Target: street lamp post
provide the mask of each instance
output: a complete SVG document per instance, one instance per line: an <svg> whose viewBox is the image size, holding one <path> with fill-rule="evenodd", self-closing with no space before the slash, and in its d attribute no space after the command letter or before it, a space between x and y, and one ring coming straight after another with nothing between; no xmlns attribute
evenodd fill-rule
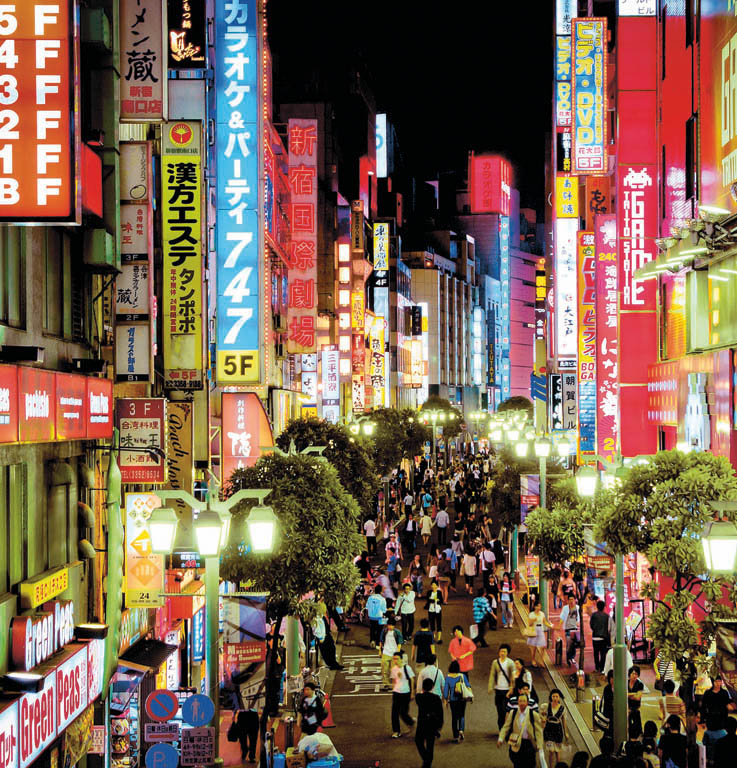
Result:
<svg viewBox="0 0 737 768"><path fill-rule="evenodd" d="M420 417L425 424L430 422L433 432L433 470L437 476L437 432L438 422L445 423L446 417L449 422L455 420L456 416L455 413L450 412L440 409L428 409L420 411ZM448 445L446 439L446 460L447 462L447 455Z"/></svg>
<svg viewBox="0 0 737 768"><path fill-rule="evenodd" d="M219 588L220 553L229 525L228 514L233 507L245 499L257 499L257 505L251 511L247 520L252 550L258 552L272 551L276 521L272 508L263 505L264 499L271 493L271 489L241 489L229 498L222 502L212 498L213 493L208 485L207 499L203 503L184 490L158 490L153 493L164 503L170 499L180 500L199 513L195 528L199 553L205 560L206 636L206 669L209 695L214 705L214 727L215 759L219 761ZM157 536L157 546L165 544L163 536ZM171 529L169 544L173 541L176 524ZM153 512L154 524L159 523ZM170 550L161 553L169 554Z"/></svg>
<svg viewBox="0 0 737 768"><path fill-rule="evenodd" d="M551 453L552 447L552 443L548 437L543 437L536 441L534 445L535 453L539 460L539 486L540 508L547 509L546 487L547 477L547 460ZM540 554L539 561L540 575L539 592L541 607L546 616L548 612L548 599L547 580L543 577L544 565L542 554Z"/></svg>

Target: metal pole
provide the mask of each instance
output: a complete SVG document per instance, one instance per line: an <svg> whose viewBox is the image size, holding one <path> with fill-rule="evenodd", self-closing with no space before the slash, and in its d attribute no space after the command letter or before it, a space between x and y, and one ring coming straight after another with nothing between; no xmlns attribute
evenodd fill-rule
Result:
<svg viewBox="0 0 737 768"><path fill-rule="evenodd" d="M512 575L516 574L518 562L518 526L514 526L512 533L512 542L510 560L511 567L511 571Z"/></svg>
<svg viewBox="0 0 737 768"><path fill-rule="evenodd" d="M433 422L433 471L437 476L437 426L435 422Z"/></svg>
<svg viewBox="0 0 737 768"><path fill-rule="evenodd" d="M542 455L539 459L540 507L547 510L546 488L547 458ZM539 593L541 608L547 617L548 607L548 589L547 580L543 578L544 563L542 555L540 552L539 560L540 578L539 589Z"/></svg>
<svg viewBox="0 0 737 768"><path fill-rule="evenodd" d="M216 762L223 763L219 758L219 738L220 730L219 695L219 555L205 557L206 620L206 670L209 695L213 702L215 709L213 723L215 734L215 754Z"/></svg>
<svg viewBox="0 0 737 768"><path fill-rule="evenodd" d="M287 666L287 672L288 676L293 677L300 673L299 652L299 626L297 618L291 616L287 617L286 634Z"/></svg>
<svg viewBox="0 0 737 768"><path fill-rule="evenodd" d="M627 740L628 707L627 694L627 677L629 670L626 669L627 663L624 629L624 617L623 613L624 601L624 558L622 554L615 555L616 573L616 639L614 650L614 740L617 747Z"/></svg>

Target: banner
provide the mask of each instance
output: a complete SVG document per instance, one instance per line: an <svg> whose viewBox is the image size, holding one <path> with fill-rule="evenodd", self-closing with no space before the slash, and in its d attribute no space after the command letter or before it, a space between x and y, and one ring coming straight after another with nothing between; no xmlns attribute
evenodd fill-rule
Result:
<svg viewBox="0 0 737 768"><path fill-rule="evenodd" d="M540 502L540 479L538 474L520 474L520 496L521 518L521 524L524 525L527 514L530 510L539 506Z"/></svg>
<svg viewBox="0 0 737 768"><path fill-rule="evenodd" d="M148 520L153 510L161 506L161 501L152 493L128 493L125 498L126 510L126 605L130 608L140 607L145 608L160 607L165 603L161 594L164 590L164 556L153 554L151 550L151 539L148 527Z"/></svg>
<svg viewBox="0 0 737 768"><path fill-rule="evenodd" d="M167 74L163 38L162 0L120 0L120 56L121 60L120 95L120 121L155 122L165 119L165 103L167 95Z"/></svg>
<svg viewBox="0 0 737 768"><path fill-rule="evenodd" d="M194 473L193 452L194 406L193 402L168 401L166 407L167 448L166 455L167 477L166 489L175 490L182 490L191 494L193 490ZM179 514L180 518L184 515L189 519L189 508L183 501L173 499L166 503ZM182 525L181 518L178 525Z"/></svg>
<svg viewBox="0 0 737 768"><path fill-rule="evenodd" d="M558 219L555 223L555 285L556 348L558 357L575 357L577 352L577 283L576 238L579 222L575 219Z"/></svg>
<svg viewBox="0 0 737 768"><path fill-rule="evenodd" d="M202 317L202 239L203 235L201 201L202 175L201 140L201 126L199 122L180 122L165 124L162 141L162 191L163 295L163 330L165 386L171 389L202 389L202 350L203 344Z"/></svg>

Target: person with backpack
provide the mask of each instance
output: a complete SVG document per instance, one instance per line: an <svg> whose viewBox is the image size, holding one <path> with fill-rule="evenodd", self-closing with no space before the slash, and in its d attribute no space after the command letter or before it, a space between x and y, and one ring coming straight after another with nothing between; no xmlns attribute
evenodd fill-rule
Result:
<svg viewBox="0 0 737 768"><path fill-rule="evenodd" d="M303 692L303 696L298 709L301 718L300 725L303 734L311 735L317 732L318 728L327 717L327 713L324 703L324 693L318 689L316 684L312 682L308 682L304 684Z"/></svg>
<svg viewBox="0 0 737 768"><path fill-rule="evenodd" d="M372 593L367 600L366 605L367 614L369 619L369 626L370 648L376 648L379 641L381 629L381 623L385 616L387 608L386 600L382 593L382 585L376 584Z"/></svg>
<svg viewBox="0 0 737 768"><path fill-rule="evenodd" d="M509 745L509 756L514 768L535 768L536 762L536 753L543 750L543 739L541 718L539 714L531 710L528 705L528 699L525 694L519 693L517 710L511 710L507 715L503 726L498 737L497 745L500 749L506 741Z"/></svg>
<svg viewBox="0 0 737 768"><path fill-rule="evenodd" d="M422 692L417 694L415 698L418 707L417 724L415 739L416 746L422 760L422 768L430 768L433 762L435 738L439 735L443 725L443 714L442 699L433 691L434 685L432 679L425 679L422 684Z"/></svg>
<svg viewBox="0 0 737 768"><path fill-rule="evenodd" d="M444 693L443 697L451 712L451 721L454 744L464 740L465 722L465 713L467 701L464 695L464 688L470 688L468 678L465 672L462 672L458 661L454 660L450 664L445 680Z"/></svg>
<svg viewBox="0 0 737 768"><path fill-rule="evenodd" d="M390 671L393 657L395 653L400 653L404 643L404 639L401 632L395 627L395 620L392 614L387 618L387 622L380 634L379 649L381 661L381 667L383 686L383 690L391 690Z"/></svg>
<svg viewBox="0 0 737 768"><path fill-rule="evenodd" d="M410 727L414 726L415 720L409 715L409 708L412 696L412 687L411 680L416 676L409 665L403 663L403 657L401 652L395 652L392 658L391 674L392 688L392 707L391 711L392 733L392 738L396 739L401 736L400 725L400 719Z"/></svg>

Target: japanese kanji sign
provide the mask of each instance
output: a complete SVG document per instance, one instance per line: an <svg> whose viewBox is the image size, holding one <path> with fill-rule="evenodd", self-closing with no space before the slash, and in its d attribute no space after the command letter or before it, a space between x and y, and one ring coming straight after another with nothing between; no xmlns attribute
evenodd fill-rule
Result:
<svg viewBox="0 0 737 768"><path fill-rule="evenodd" d="M219 383L258 383L261 378L259 349L261 340L260 309L263 238L259 212L259 201L263 184L259 171L263 129L259 105L262 101L260 76L259 31L256 0L215 0L215 63L217 183L216 207L217 281L217 379Z"/></svg>
<svg viewBox="0 0 737 768"><path fill-rule="evenodd" d="M151 538L148 526L148 519L153 509L160 507L162 502L153 493L128 493L125 498L126 516L126 602L128 607L158 607L163 605L163 591L164 557L153 553L151 547Z"/></svg>
<svg viewBox="0 0 737 768"><path fill-rule="evenodd" d="M116 401L116 409L117 425L120 432L120 453L119 464L123 483L165 483L166 464L164 459L165 403L164 398L121 398Z"/></svg>
<svg viewBox="0 0 737 768"><path fill-rule="evenodd" d="M288 125L289 147L289 168L291 239L290 244L288 284L288 352L295 353L315 351L317 304L317 272L316 259L317 237L317 167L318 121L314 119L290 119Z"/></svg>
<svg viewBox="0 0 737 768"><path fill-rule="evenodd" d="M340 416L340 388L339 365L339 352L336 346L322 350L321 356L322 406L322 418L333 423L337 422Z"/></svg>
<svg viewBox="0 0 737 768"><path fill-rule="evenodd" d="M165 386L172 389L202 389L202 225L201 202L202 171L201 160L201 127L199 122L167 123L163 133L162 154L163 279L164 283L163 330Z"/></svg>
<svg viewBox="0 0 737 768"><path fill-rule="evenodd" d="M593 232L578 231L578 370L579 392L579 453L594 453L596 449L596 321L595 317L596 263L595 236Z"/></svg>
<svg viewBox="0 0 737 768"><path fill-rule="evenodd" d="M597 347L596 362L597 384L597 454L613 459L617 452L618 438L619 385L618 368L618 282L616 216L612 214L595 216L596 260L596 341Z"/></svg>
<svg viewBox="0 0 737 768"><path fill-rule="evenodd" d="M601 173L607 170L606 82L606 18L575 18L571 20L573 73L572 82L573 126L573 172L578 174Z"/></svg>
<svg viewBox="0 0 737 768"><path fill-rule="evenodd" d="M382 316L367 315L366 326L369 348L370 361L368 373L368 378L373 394L373 408L384 407L386 384L385 351L385 320Z"/></svg>
<svg viewBox="0 0 737 768"><path fill-rule="evenodd" d="M39 0L24 1L0 6L0 40L1 126L2 156L0 160L0 221L15 221L78 223L81 215L77 167L80 147L74 118L78 107L78 79L74 68L78 11L74 0L61 0L53 4Z"/></svg>
<svg viewBox="0 0 737 768"><path fill-rule="evenodd" d="M558 35L556 38L556 46L555 69L556 81L561 82L570 82L571 78L571 40L570 35Z"/></svg>
<svg viewBox="0 0 737 768"><path fill-rule="evenodd" d="M556 182L555 194L556 206L556 214L557 218L578 218L579 214L579 199L578 178L574 176L562 175L556 175Z"/></svg>
<svg viewBox="0 0 737 768"><path fill-rule="evenodd" d="M120 120L147 122L165 120L165 109L167 74L165 65L162 0L120 0L120 35L121 67L120 90Z"/></svg>
<svg viewBox="0 0 737 768"><path fill-rule="evenodd" d="M579 222L575 219L558 219L556 223L555 236L555 284L556 345L558 356L575 357L577 350L577 280L576 257L576 235Z"/></svg>
<svg viewBox="0 0 737 768"><path fill-rule="evenodd" d="M565 372L561 374L562 384L562 429L567 430L576 430L578 418L577 409L577 374Z"/></svg>
<svg viewBox="0 0 737 768"><path fill-rule="evenodd" d="M167 0L168 14L168 65L170 69L200 69L205 67L206 61L206 25L205 0Z"/></svg>
<svg viewBox="0 0 737 768"><path fill-rule="evenodd" d="M181 735L181 766L195 766L208 765L214 761L215 751L215 729L211 727L182 728Z"/></svg>
<svg viewBox="0 0 737 768"><path fill-rule="evenodd" d="M227 392L222 394L222 443L221 456L223 481L228 480L236 469L253 466L261 455L261 446L273 445L273 437L268 417L257 394L240 392Z"/></svg>

